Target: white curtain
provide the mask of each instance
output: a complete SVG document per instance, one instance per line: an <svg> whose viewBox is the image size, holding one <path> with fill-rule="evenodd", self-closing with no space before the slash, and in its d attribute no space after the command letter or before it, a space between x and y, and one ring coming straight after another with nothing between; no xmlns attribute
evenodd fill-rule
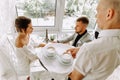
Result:
<svg viewBox="0 0 120 80"><path fill-rule="evenodd" d="M17 80L16 73L12 64L10 61L10 56L8 56L10 52L8 49L9 47L8 48L8 43L6 44L5 45L6 41L6 37L5 39L2 37L5 37L5 34L12 33L13 33L14 27L14 21L16 16L15 1L16 0L3 0L0 2L0 80ZM4 40L4 42L1 42L2 41Z"/></svg>
<svg viewBox="0 0 120 80"><path fill-rule="evenodd" d="M12 51L13 51L11 46L6 35L3 35L1 39L0 37L0 80L17 80L17 76L14 64L14 61L12 60L14 55L13 56L11 55Z"/></svg>
<svg viewBox="0 0 120 80"><path fill-rule="evenodd" d="M2 0L0 3L0 38L3 34L12 33L14 32L14 20L16 16L15 2L15 0Z"/></svg>

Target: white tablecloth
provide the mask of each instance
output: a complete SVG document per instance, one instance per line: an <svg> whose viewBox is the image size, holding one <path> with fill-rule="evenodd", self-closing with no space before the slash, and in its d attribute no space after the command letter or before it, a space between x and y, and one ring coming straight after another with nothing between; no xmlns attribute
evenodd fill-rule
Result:
<svg viewBox="0 0 120 80"><path fill-rule="evenodd" d="M73 64L68 65L64 65L62 64L58 61L58 57L57 57L54 59L48 59L45 57L44 56L44 51L43 53L44 49L45 48L38 48L37 50L36 48L37 54L38 56L44 65L48 70L48 71L43 68L39 62L39 60L37 60L31 64L31 71L30 69L31 75L31 80L52 80L50 79L54 78L54 80L65 80L67 79L67 75L71 72L73 68ZM55 47L55 48L57 52L57 54L61 55L62 54L64 53L62 52L66 52L64 51L68 49L72 47L71 46L60 44L51 44L53 45L49 44L48 46L50 46Z"/></svg>

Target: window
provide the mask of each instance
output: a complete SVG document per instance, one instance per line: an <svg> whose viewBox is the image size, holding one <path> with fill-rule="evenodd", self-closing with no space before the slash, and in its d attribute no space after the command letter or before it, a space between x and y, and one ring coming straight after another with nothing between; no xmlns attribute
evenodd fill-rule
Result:
<svg viewBox="0 0 120 80"><path fill-rule="evenodd" d="M96 8L97 1L95 0L65 0L65 7L64 12L63 25L62 29L65 30L74 30L75 24L76 19L82 15L85 15L89 18L90 22L88 26L89 31L90 30L93 30L95 26L96 22L95 16Z"/></svg>
<svg viewBox="0 0 120 80"><path fill-rule="evenodd" d="M42 27L45 28L54 28L54 29L56 28L55 23L56 25L55 21L56 17L56 5L57 1L55 0L17 0L16 3L16 7L17 15L20 16L26 16L32 19L32 23L35 29L36 27L37 29L40 28L42 29Z"/></svg>
<svg viewBox="0 0 120 80"><path fill-rule="evenodd" d="M60 31L64 31L64 30L69 32L74 30L75 24L76 19L82 15L86 15L89 19L90 20L90 24L88 26L88 30L90 30L90 31L94 29L96 24L95 14L96 10L97 0L17 0L16 8L17 10L18 16L24 15L31 18L32 19L32 23L34 27L34 30L38 32L44 32L40 30L44 30L45 33L45 29L48 29L48 32L52 31L54 34L54 32L59 33Z"/></svg>

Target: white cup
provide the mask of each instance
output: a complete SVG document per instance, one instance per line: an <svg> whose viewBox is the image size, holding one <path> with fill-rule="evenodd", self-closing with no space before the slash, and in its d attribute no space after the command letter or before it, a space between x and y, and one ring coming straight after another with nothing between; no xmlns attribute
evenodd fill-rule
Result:
<svg viewBox="0 0 120 80"><path fill-rule="evenodd" d="M63 63L67 63L66 64L71 62L72 56L69 54L63 54L61 58L61 60Z"/></svg>
<svg viewBox="0 0 120 80"><path fill-rule="evenodd" d="M47 56L50 57L54 57L56 52L54 47L48 47L47 50Z"/></svg>

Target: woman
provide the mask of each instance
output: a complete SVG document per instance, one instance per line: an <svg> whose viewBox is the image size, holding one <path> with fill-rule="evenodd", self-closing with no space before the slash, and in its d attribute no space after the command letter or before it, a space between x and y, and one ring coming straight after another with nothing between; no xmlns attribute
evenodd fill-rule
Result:
<svg viewBox="0 0 120 80"><path fill-rule="evenodd" d="M30 73L30 62L35 60L39 58L35 55L35 52L33 46L31 46L29 42L30 42L30 34L31 34L33 30L32 26L31 19L28 18L23 16L20 16L16 18L15 22L15 26L17 30L18 34L18 35L15 42L16 50L17 60L18 58L17 72L19 76L26 76L27 80L29 80L29 77L28 77Z"/></svg>

